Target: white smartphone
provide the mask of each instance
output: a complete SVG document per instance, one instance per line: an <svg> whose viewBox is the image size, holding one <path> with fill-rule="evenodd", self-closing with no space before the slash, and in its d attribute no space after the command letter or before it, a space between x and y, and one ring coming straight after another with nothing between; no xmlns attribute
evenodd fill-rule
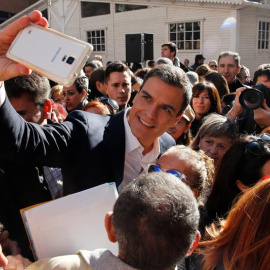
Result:
<svg viewBox="0 0 270 270"><path fill-rule="evenodd" d="M90 44L69 36L63 34L57 31L34 24L31 24L20 32L12 43L7 53L7 57L28 67L40 74L48 78L65 86L71 86L73 83L91 54L93 50L93 46Z"/></svg>

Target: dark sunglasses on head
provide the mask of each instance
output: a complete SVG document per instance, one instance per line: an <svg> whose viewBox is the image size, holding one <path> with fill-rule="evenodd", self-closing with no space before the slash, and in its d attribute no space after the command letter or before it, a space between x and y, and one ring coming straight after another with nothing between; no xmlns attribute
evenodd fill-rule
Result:
<svg viewBox="0 0 270 270"><path fill-rule="evenodd" d="M260 139L252 141L247 144L245 149L245 153L250 153L257 156L261 155L265 150L265 144L269 144L270 142L270 136L268 134L264 134L260 136Z"/></svg>
<svg viewBox="0 0 270 270"><path fill-rule="evenodd" d="M103 96L104 97L100 97L99 100L100 101L105 105L107 105L109 109L111 114L114 114L116 110L117 111L118 111L119 107L116 101L107 97Z"/></svg>
<svg viewBox="0 0 270 270"><path fill-rule="evenodd" d="M189 180L184 174L176 170L169 170L165 171L165 172L173 175L182 180L182 179L188 182ZM152 164L148 165L148 173L155 172L163 172L161 167L159 165L155 164Z"/></svg>

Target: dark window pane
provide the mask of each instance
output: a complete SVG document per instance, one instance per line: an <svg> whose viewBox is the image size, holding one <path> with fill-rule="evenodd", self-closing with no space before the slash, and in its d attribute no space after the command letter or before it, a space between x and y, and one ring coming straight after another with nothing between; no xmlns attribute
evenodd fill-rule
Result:
<svg viewBox="0 0 270 270"><path fill-rule="evenodd" d="M200 39L200 32L194 32L194 40L196 40Z"/></svg>
<svg viewBox="0 0 270 270"><path fill-rule="evenodd" d="M192 40L192 32L186 32L185 35L185 39L188 40Z"/></svg>
<svg viewBox="0 0 270 270"><path fill-rule="evenodd" d="M264 44L265 46L265 42L263 41L261 41L261 49L264 49L265 48Z"/></svg>
<svg viewBox="0 0 270 270"><path fill-rule="evenodd" d="M176 24L170 24L170 32L176 32Z"/></svg>
<svg viewBox="0 0 270 270"><path fill-rule="evenodd" d="M184 31L184 23L179 23L178 26L178 31L180 32Z"/></svg>
<svg viewBox="0 0 270 270"><path fill-rule="evenodd" d="M194 29L194 31L199 30L200 30L200 22L195 22L193 23Z"/></svg>
<svg viewBox="0 0 270 270"><path fill-rule="evenodd" d="M170 37L171 42L172 40L176 40L176 33L172 33L171 32Z"/></svg>
<svg viewBox="0 0 270 270"><path fill-rule="evenodd" d="M140 5L135 5L119 4L115 4L115 9L117 13L120 12L131 11L135 10L144 9L148 8L148 6Z"/></svg>
<svg viewBox="0 0 270 270"><path fill-rule="evenodd" d="M187 23L185 24L186 28L185 31L192 31L192 23L190 22L191 23Z"/></svg>
<svg viewBox="0 0 270 270"><path fill-rule="evenodd" d="M82 18L96 16L110 14L110 3L89 2L88 2L81 2L81 16Z"/></svg>
<svg viewBox="0 0 270 270"><path fill-rule="evenodd" d="M178 48L179 50L183 50L184 48L184 42L182 41L181 40L178 44Z"/></svg>

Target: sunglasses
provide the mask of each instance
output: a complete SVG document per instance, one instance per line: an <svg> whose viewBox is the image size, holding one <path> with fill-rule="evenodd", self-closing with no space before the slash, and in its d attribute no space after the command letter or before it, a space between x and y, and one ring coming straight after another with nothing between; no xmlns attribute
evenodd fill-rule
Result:
<svg viewBox="0 0 270 270"><path fill-rule="evenodd" d="M115 111L118 111L119 107L116 101L107 97L103 96L104 97L100 97L99 100L101 102L105 105L107 105L109 109L111 114L115 114Z"/></svg>
<svg viewBox="0 0 270 270"><path fill-rule="evenodd" d="M188 177L187 177L182 173L176 170L169 170L165 171L165 172L173 175L182 180L182 179L187 182L189 181ZM155 172L163 172L162 168L159 165L155 164L152 164L148 165L148 173Z"/></svg>
<svg viewBox="0 0 270 270"><path fill-rule="evenodd" d="M211 68L216 67L218 66L216 65L210 65Z"/></svg>
<svg viewBox="0 0 270 270"><path fill-rule="evenodd" d="M252 141L247 144L245 149L245 153L250 153L257 156L261 155L265 150L265 144L269 144L270 142L270 136L266 134L263 134L260 138L260 139Z"/></svg>

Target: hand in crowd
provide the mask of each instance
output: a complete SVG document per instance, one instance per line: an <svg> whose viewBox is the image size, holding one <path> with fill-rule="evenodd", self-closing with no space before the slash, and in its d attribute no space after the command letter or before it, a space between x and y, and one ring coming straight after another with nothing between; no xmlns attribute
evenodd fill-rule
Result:
<svg viewBox="0 0 270 270"><path fill-rule="evenodd" d="M264 98L263 107L264 108L259 108L255 110L254 111L254 119L257 124L262 128L267 127L265 126L270 126L270 108L267 106L266 101Z"/></svg>
<svg viewBox="0 0 270 270"><path fill-rule="evenodd" d="M233 106L232 108L227 115L227 116L231 116L233 119L234 120L242 113L243 109L243 108L240 103L239 101L239 97L242 92L247 88L245 87L241 87L236 90L236 94Z"/></svg>
<svg viewBox="0 0 270 270"><path fill-rule="evenodd" d="M30 16L24 16L18 19L9 25L2 31L0 33L0 82L23 74L28 75L32 72L30 69L11 60L6 57L6 54L12 42L20 31L21 30L28 26L30 22L38 24L45 27L48 27L48 23L46 19L42 15L39 11L35 10L31 14Z"/></svg>
<svg viewBox="0 0 270 270"><path fill-rule="evenodd" d="M6 270L23 270L32 263L32 262L25 258L20 255L15 255L17 256L7 256L7 261L8 259L7 265L3 268Z"/></svg>
<svg viewBox="0 0 270 270"><path fill-rule="evenodd" d="M9 238L9 232L7 231L3 231L0 236L0 243L2 248L6 255L7 254L16 255L20 253L20 249L17 242L10 239Z"/></svg>
<svg viewBox="0 0 270 270"><path fill-rule="evenodd" d="M5 255L3 254L1 244L0 246L0 267L5 267L7 265L8 261Z"/></svg>

